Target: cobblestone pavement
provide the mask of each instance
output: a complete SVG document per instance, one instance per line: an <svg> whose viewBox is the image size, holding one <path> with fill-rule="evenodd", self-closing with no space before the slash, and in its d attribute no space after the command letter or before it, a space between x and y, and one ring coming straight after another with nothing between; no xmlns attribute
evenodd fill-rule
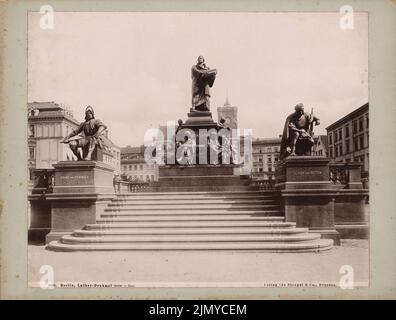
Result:
<svg viewBox="0 0 396 320"><path fill-rule="evenodd" d="M262 283L285 282L302 282L306 283L319 282L326 282L339 283L341 275L340 270L341 266L348 265L353 266L355 286L367 285L369 277L369 259L368 240L343 240L342 245L325 252L315 253L273 253L251 252L108 252L54 252L46 250L43 245L29 245L29 259L28 274L30 285L36 286L41 276L39 270L42 265L51 265L54 269L54 282L120 282L135 283L139 286L162 285L166 286L170 283L185 283L201 285L205 283L236 285L244 284L258 286Z"/></svg>

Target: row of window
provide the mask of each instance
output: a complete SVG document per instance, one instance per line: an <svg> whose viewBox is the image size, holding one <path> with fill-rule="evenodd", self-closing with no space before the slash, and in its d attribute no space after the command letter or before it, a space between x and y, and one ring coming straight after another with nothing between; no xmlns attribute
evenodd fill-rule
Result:
<svg viewBox="0 0 396 320"><path fill-rule="evenodd" d="M124 171L130 171L135 170L135 171L139 170L150 169L154 169L156 165L154 164L145 164L147 165L140 164L136 164L134 165L123 165L122 167Z"/></svg>
<svg viewBox="0 0 396 320"><path fill-rule="evenodd" d="M262 157L257 157L259 158L255 158L254 161L257 162L257 161L261 163L265 162L263 160L265 159ZM272 160L272 156L267 156L267 163L271 163L273 162ZM278 157L274 157L274 162L277 162L278 161Z"/></svg>
<svg viewBox="0 0 396 320"><path fill-rule="evenodd" d="M351 137L350 136L350 125L348 124L342 128L335 130L334 131L329 133L329 145L333 145L333 135L334 137L334 143L335 143L342 140L344 134L345 138ZM358 119L354 120L353 119L352 126L353 134L355 134L369 128L369 118L367 113L363 118L363 116ZM365 128L364 127L364 122L366 123Z"/></svg>
<svg viewBox="0 0 396 320"><path fill-rule="evenodd" d="M330 158L337 157L347 154L354 151L358 151L365 148L368 148L369 136L368 132L367 135L367 140L366 145L364 141L364 136L363 134L357 137L353 138L353 148L351 148L350 141L349 139L345 141L345 151L343 148L343 144L341 143L337 145L334 146L334 155L333 152L333 146L329 147L329 156Z"/></svg>
<svg viewBox="0 0 396 320"><path fill-rule="evenodd" d="M266 169L265 171L263 167L253 168L253 172L272 172L274 171L272 167L270 165L267 170Z"/></svg>
<svg viewBox="0 0 396 320"><path fill-rule="evenodd" d="M256 153L262 153L275 152L279 152L280 150L281 149L277 146L275 147L267 147L263 148L265 147L257 148L253 147L253 152Z"/></svg>
<svg viewBox="0 0 396 320"><path fill-rule="evenodd" d="M128 179L131 179L137 181L153 181L155 180L155 176L153 175L131 175L133 176L128 176Z"/></svg>

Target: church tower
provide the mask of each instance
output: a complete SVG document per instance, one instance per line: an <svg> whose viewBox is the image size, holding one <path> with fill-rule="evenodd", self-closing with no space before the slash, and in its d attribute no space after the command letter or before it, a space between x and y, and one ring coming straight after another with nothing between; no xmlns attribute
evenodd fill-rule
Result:
<svg viewBox="0 0 396 320"><path fill-rule="evenodd" d="M237 109L239 109L235 106L231 106L227 97L223 107L219 107L217 108L218 114L218 120L219 122L222 117L226 120L225 124L227 125L226 126L232 129L236 129L238 128L237 119Z"/></svg>

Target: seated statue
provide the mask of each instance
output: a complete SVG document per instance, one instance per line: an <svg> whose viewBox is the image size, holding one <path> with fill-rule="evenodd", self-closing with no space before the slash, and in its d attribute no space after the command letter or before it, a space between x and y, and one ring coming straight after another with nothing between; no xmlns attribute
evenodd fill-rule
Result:
<svg viewBox="0 0 396 320"><path fill-rule="evenodd" d="M111 143L104 135L104 131L108 128L99 120L94 118L94 112L92 107L88 106L85 111L85 122L82 122L77 129L73 131L67 136L61 140L61 143L68 143L71 150L78 160L91 160L94 150L98 147L102 149L111 149ZM81 157L79 150L81 147L83 156ZM78 134L83 133L83 136ZM92 159L93 160L99 160L97 159Z"/></svg>
<svg viewBox="0 0 396 320"><path fill-rule="evenodd" d="M283 159L289 156L304 155L311 155L311 151L314 144L313 133L313 125L319 125L321 121L312 114L308 114L304 112L304 106L301 102L295 106L295 112L288 116L285 122L284 128L282 136L280 155L280 159Z"/></svg>

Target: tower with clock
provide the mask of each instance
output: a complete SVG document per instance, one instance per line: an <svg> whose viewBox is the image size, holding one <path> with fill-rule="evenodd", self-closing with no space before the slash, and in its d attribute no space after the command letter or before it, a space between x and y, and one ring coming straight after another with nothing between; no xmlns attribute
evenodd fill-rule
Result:
<svg viewBox="0 0 396 320"><path fill-rule="evenodd" d="M220 107L217 108L218 114L218 120L219 122L221 118L223 118L227 121L225 121L226 126L232 129L236 129L238 128L237 121L237 107L230 104L228 98L227 98L225 104L224 102L224 106Z"/></svg>

